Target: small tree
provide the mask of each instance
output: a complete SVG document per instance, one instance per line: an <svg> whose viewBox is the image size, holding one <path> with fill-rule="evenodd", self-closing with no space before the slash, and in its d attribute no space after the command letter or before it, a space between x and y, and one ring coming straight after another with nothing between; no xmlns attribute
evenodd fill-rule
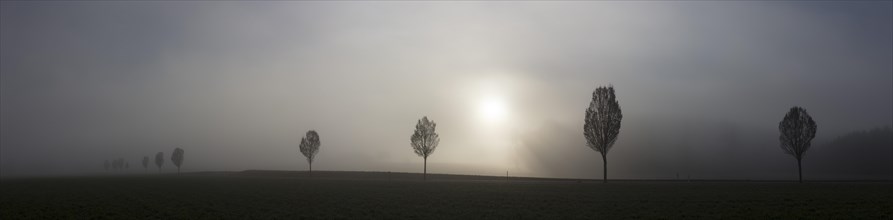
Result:
<svg viewBox="0 0 893 220"><path fill-rule="evenodd" d="M184 152L185 151L180 148L175 148L171 156L171 159L175 166L177 166L177 171L179 175L180 172L180 168L183 161Z"/></svg>
<svg viewBox="0 0 893 220"><path fill-rule="evenodd" d="M584 135L587 141L587 146L600 153L603 159L603 183L607 183L607 166L606 155L616 141L621 125L621 121L623 116L618 102L616 99L614 88L610 85L606 87L599 87L593 92L590 106L585 110Z"/></svg>
<svg viewBox="0 0 893 220"><path fill-rule="evenodd" d="M155 163L159 170L160 173L161 171L161 169L164 162L163 152L158 152L155 157Z"/></svg>
<svg viewBox="0 0 893 220"><path fill-rule="evenodd" d="M107 171L109 170L110 166L110 164L109 160L105 160L103 164L104 169Z"/></svg>
<svg viewBox="0 0 893 220"><path fill-rule="evenodd" d="M811 141L815 136L817 126L815 122L807 112L802 108L794 105L779 124L779 128L780 134L779 138L781 147L785 153L791 155L797 160L799 181L802 183L802 158L811 145Z"/></svg>
<svg viewBox="0 0 893 220"><path fill-rule="evenodd" d="M148 172L148 168L150 159L149 158L148 156L144 156L143 161L142 159L142 164L146 172Z"/></svg>
<svg viewBox="0 0 893 220"><path fill-rule="evenodd" d="M424 162L423 169L423 179L426 180L427 172L427 159L436 149L439 143L439 135L435 132L436 124L433 120L429 120L425 115L422 119L418 120L415 130L411 137L411 145L417 155L423 157Z"/></svg>
<svg viewBox="0 0 893 220"><path fill-rule="evenodd" d="M321 144L320 142L320 138L318 134L315 130L309 130L302 139L299 148L302 154L306 157L309 167L308 171L308 175L312 176L312 164Z"/></svg>

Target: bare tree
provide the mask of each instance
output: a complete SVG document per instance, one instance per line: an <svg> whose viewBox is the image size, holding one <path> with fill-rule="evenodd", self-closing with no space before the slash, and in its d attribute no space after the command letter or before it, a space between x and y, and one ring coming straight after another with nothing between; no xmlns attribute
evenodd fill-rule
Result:
<svg viewBox="0 0 893 220"><path fill-rule="evenodd" d="M797 160L799 180L802 184L802 158L811 145L811 141L815 136L817 126L815 122L807 112L802 108L794 105L779 124L779 128L780 134L779 138L781 147L785 153L793 156Z"/></svg>
<svg viewBox="0 0 893 220"><path fill-rule="evenodd" d="M312 176L312 164L321 144L320 142L320 138L318 134L315 130L309 130L302 139L299 148L301 153L306 157L309 167L308 171L308 175Z"/></svg>
<svg viewBox="0 0 893 220"><path fill-rule="evenodd" d="M110 163L109 160L105 160L103 164L104 167L106 171L108 171L110 167Z"/></svg>
<svg viewBox="0 0 893 220"><path fill-rule="evenodd" d="M155 163L159 170L160 173L161 171L161 169L164 162L163 152L158 152L155 157Z"/></svg>
<svg viewBox="0 0 893 220"><path fill-rule="evenodd" d="M424 161L423 170L423 179L426 180L427 172L427 159L436 149L439 143L439 135L435 132L436 124L433 120L429 120L425 115L422 119L418 120L415 130L411 137L411 145L417 155L423 157Z"/></svg>
<svg viewBox="0 0 893 220"><path fill-rule="evenodd" d="M603 183L607 183L607 166L606 155L615 142L619 133L621 126L621 122L623 115L615 95L615 91L612 85L605 87L598 87L592 94L592 100L585 112L584 131L584 135L587 141L587 146L600 153L603 159Z"/></svg>
<svg viewBox="0 0 893 220"><path fill-rule="evenodd" d="M148 172L149 160L150 160L148 156L144 156L143 161L142 159L142 164L146 172Z"/></svg>
<svg viewBox="0 0 893 220"><path fill-rule="evenodd" d="M175 148L171 156L171 159L175 166L177 166L177 172L179 175L180 171L180 168L182 164L183 160L184 152L185 151L180 148Z"/></svg>

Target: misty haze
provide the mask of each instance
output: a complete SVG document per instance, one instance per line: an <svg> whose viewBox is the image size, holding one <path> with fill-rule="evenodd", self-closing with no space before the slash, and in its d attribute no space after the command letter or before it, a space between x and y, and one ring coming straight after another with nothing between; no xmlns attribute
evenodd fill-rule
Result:
<svg viewBox="0 0 893 220"><path fill-rule="evenodd" d="M893 69L893 1L751 1L441 2L247 2L46 2L2 1L0 13L0 219L37 218L237 218L457 219L580 218L893 218Z"/></svg>

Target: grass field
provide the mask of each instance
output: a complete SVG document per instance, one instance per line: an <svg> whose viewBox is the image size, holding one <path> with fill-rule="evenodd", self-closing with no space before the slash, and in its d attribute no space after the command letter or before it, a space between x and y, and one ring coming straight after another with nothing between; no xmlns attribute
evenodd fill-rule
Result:
<svg viewBox="0 0 893 220"><path fill-rule="evenodd" d="M606 218L702 218L783 219L802 218L812 219L835 218L893 219L893 184L885 183L849 182L845 183L717 182L663 182L631 181L607 183L584 181L507 180L496 178L448 178L434 175L430 181L411 180L419 176L408 174L349 177L356 174L340 174L336 172L320 172L311 179L299 174L272 175L237 173L170 175L5 179L0 182L0 219L38 218L43 219L90 218L121 219L145 218L162 219L259 219L275 218L376 219L470 219L493 218L502 219L583 218L587 219Z"/></svg>

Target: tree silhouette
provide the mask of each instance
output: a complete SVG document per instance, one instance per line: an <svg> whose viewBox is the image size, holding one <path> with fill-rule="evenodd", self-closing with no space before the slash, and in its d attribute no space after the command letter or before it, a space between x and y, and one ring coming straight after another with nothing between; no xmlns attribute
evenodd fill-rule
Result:
<svg viewBox="0 0 893 220"><path fill-rule="evenodd" d="M424 161L423 170L423 179L426 180L427 172L427 158L432 154L433 154L437 147L439 142L439 135L435 132L436 124L433 120L429 120L425 115L422 119L418 120L415 130L411 137L411 145L417 155L423 157Z"/></svg>
<svg viewBox="0 0 893 220"><path fill-rule="evenodd" d="M155 163L159 170L160 173L161 171L161 169L164 162L163 152L158 152L155 157Z"/></svg>
<svg viewBox="0 0 893 220"><path fill-rule="evenodd" d="M798 106L794 106L790 110L779 124L779 128L780 134L779 138L781 147L785 153L791 155L797 160L799 181L802 183L802 159L805 153L811 147L811 141L815 136L817 126L815 122L806 111L806 110Z"/></svg>
<svg viewBox="0 0 893 220"><path fill-rule="evenodd" d="M620 130L623 115L615 95L615 91L612 85L605 87L598 87L592 94L592 99L590 105L585 112L584 131L584 135L587 141L587 146L600 153L603 159L603 183L607 183L607 166L606 155L615 142Z"/></svg>
<svg viewBox="0 0 893 220"><path fill-rule="evenodd" d="M180 168L183 161L184 151L180 148L175 148L171 156L171 159L175 166L177 166L177 173L179 174L180 172Z"/></svg>
<svg viewBox="0 0 893 220"><path fill-rule="evenodd" d="M309 167L308 171L308 175L312 176L312 164L321 144L320 142L320 138L318 134L315 130L309 130L304 137L303 137L299 146L300 152L306 157Z"/></svg>
<svg viewBox="0 0 893 220"><path fill-rule="evenodd" d="M148 172L149 160L150 160L148 156L144 156L143 161L142 159L142 164L146 172Z"/></svg>
<svg viewBox="0 0 893 220"><path fill-rule="evenodd" d="M105 160L103 164L104 169L107 171L109 170L110 166L110 164L109 160Z"/></svg>

